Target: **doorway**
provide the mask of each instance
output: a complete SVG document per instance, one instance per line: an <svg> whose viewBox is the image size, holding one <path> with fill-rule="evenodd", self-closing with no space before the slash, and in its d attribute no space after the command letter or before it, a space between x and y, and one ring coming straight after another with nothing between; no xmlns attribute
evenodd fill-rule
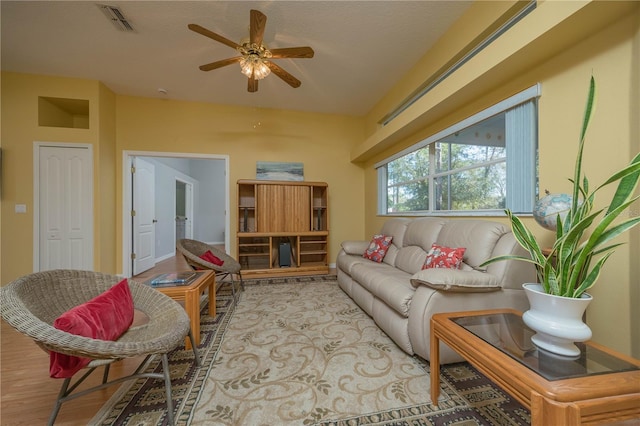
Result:
<svg viewBox="0 0 640 426"><path fill-rule="evenodd" d="M176 236L176 241L186 238L193 239L193 184L176 178L175 185L176 183L176 204L175 202L176 222L175 230Z"/></svg>
<svg viewBox="0 0 640 426"><path fill-rule="evenodd" d="M176 191L178 182L185 183L185 236L189 231L193 239L224 245L227 252L229 251L229 232L230 220L227 213L229 209L229 184L228 177L229 157L224 155L136 151L123 151L122 273L126 276L132 276L133 235L132 210L136 197L132 182L130 170L135 158L142 158L155 164L156 175L155 194L155 249L156 261L160 261L175 255L177 204L180 196ZM163 169L172 171L163 174Z"/></svg>

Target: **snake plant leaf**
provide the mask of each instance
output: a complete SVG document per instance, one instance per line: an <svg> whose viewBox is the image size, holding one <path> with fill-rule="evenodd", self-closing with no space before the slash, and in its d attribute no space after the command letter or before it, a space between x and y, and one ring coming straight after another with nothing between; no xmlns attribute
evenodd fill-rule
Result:
<svg viewBox="0 0 640 426"><path fill-rule="evenodd" d="M640 180L640 153L638 153L631 162L629 166L609 178L601 187L605 186L619 179L621 179L608 210L606 214L610 214L609 213L627 200L631 194L633 194Z"/></svg>
<svg viewBox="0 0 640 426"><path fill-rule="evenodd" d="M580 297L583 293L594 285L599 277L603 266L606 261L613 252L609 252L598 260L587 276L582 279L580 285L575 288L572 293L565 296L572 297L576 298Z"/></svg>
<svg viewBox="0 0 640 426"><path fill-rule="evenodd" d="M625 244L623 243L617 243L604 247L600 248L596 250L594 250L593 255L596 256L605 253L609 251L612 251L621 246Z"/></svg>
<svg viewBox="0 0 640 426"><path fill-rule="evenodd" d="M598 234L591 234L594 239L593 243L593 247L596 248L626 232L632 228L640 223L640 217L633 217L635 218L630 218L618 224L614 227L607 229L602 232Z"/></svg>
<svg viewBox="0 0 640 426"><path fill-rule="evenodd" d="M509 210L506 210L506 213L512 223L513 227L514 235L519 242L525 247L528 248L534 258L534 259L538 260L544 257L544 256L540 247L538 244L536 239L532 232L522 223L522 221Z"/></svg>
<svg viewBox="0 0 640 426"><path fill-rule="evenodd" d="M595 107L596 88L595 77L591 76L589 84L589 89L585 111L584 115L582 128L580 136L580 140L584 140L585 138L590 120Z"/></svg>
<svg viewBox="0 0 640 426"><path fill-rule="evenodd" d="M532 263L538 265L538 262L528 257L521 256L517 255L501 255L490 259L480 264L479 267L484 267L496 262L508 260L517 260Z"/></svg>
<svg viewBox="0 0 640 426"><path fill-rule="evenodd" d="M587 102L583 119L582 129L581 130L574 172L574 179L572 205L571 212L576 212L579 201L579 192L581 192L579 182L582 175L582 162L585 140L586 135L594 108L596 89L595 80L593 76L591 76L589 87L589 92L587 98ZM585 175L583 187L585 187L585 192L588 187L588 182Z"/></svg>

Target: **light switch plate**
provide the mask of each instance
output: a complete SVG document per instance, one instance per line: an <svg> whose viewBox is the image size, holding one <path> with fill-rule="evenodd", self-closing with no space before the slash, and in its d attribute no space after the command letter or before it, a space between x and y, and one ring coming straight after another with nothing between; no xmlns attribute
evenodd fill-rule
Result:
<svg viewBox="0 0 640 426"><path fill-rule="evenodd" d="M16 204L15 207L15 213L26 213L27 211L27 206L24 204Z"/></svg>

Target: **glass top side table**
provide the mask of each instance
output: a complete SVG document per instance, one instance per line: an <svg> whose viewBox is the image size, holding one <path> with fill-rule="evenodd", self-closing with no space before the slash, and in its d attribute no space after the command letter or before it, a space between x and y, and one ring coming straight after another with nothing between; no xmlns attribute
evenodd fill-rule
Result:
<svg viewBox="0 0 640 426"><path fill-rule="evenodd" d="M522 321L520 312L510 309L493 309L481 311L438 313L430 317L430 390L432 403L438 406L440 395L440 343L445 344L530 410L532 426L562 425L573 426L640 419L640 360L631 357L590 341L580 345L581 354L574 358L560 357L537 349L531 342L532 331Z"/></svg>
<svg viewBox="0 0 640 426"><path fill-rule="evenodd" d="M526 326L519 315L512 313L497 313L475 316L465 316L450 318L453 322L464 328L499 350L513 358L548 380L557 380L615 372L639 370L639 367L624 360L616 357L593 346L576 343L582 353L576 358L556 355L538 348L532 343L530 337L536 333Z"/></svg>

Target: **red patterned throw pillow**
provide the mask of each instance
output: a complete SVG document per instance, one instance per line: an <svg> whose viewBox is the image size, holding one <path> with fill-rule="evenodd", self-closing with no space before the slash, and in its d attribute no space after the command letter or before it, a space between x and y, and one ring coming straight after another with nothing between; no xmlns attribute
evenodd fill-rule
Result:
<svg viewBox="0 0 640 426"><path fill-rule="evenodd" d="M85 303L77 306L64 313L54 321L53 326L60 330L73 334L94 339L115 341L129 328L133 321L134 315L134 305L127 278L125 278L105 292ZM50 378L69 378L89 363L91 359L54 352L50 352Z"/></svg>
<svg viewBox="0 0 640 426"><path fill-rule="evenodd" d="M392 236L378 235L374 235L366 251L364 252L363 257L376 262L380 263L384 258L391 244Z"/></svg>
<svg viewBox="0 0 640 426"><path fill-rule="evenodd" d="M422 269L437 268L459 269L462 263L464 254L467 248L451 248L438 245L434 243L428 253L424 263Z"/></svg>

